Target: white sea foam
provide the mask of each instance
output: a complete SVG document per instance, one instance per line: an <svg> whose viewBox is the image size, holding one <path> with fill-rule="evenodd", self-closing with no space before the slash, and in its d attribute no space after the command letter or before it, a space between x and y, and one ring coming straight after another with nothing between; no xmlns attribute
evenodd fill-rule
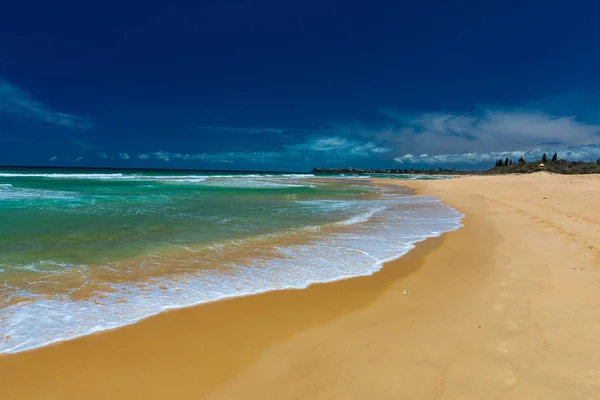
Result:
<svg viewBox="0 0 600 400"><path fill-rule="evenodd" d="M263 180L257 179L224 179L221 176L221 179L210 179L203 183L209 186L228 187L253 188L263 188L265 189L303 187L314 187L314 185L306 185L290 183L286 183L284 180L278 181L272 178Z"/></svg>
<svg viewBox="0 0 600 400"><path fill-rule="evenodd" d="M200 174L180 175L170 175L166 174L162 175L126 174L120 173L23 173L1 172L0 177L9 178L41 178L64 179L88 179L92 180L96 179L119 180L179 180L186 179L209 178L241 178L239 179L251 178L270 177L274 175L245 174L233 175L204 175ZM290 177L294 175L277 175L284 177Z"/></svg>
<svg viewBox="0 0 600 400"><path fill-rule="evenodd" d="M259 174L219 175L203 175L199 174L189 175L153 175L133 174L111 173L74 173L70 174L66 173L52 173L48 174L38 173L0 173L0 177L9 178L38 178L51 179L74 180L133 181L152 181L164 184L200 184L214 186L256 188L269 188L306 187L315 187L311 185L302 184L291 182L289 178L298 179L311 177L314 175L306 174L291 174L273 175L267 174L263 175Z"/></svg>
<svg viewBox="0 0 600 400"><path fill-rule="evenodd" d="M26 178L31 177L44 178L67 179L109 179L123 177L124 175L119 173L111 174L76 174L52 173L48 174L30 173L0 173L0 177L9 177L7 178L17 177Z"/></svg>
<svg viewBox="0 0 600 400"><path fill-rule="evenodd" d="M206 181L207 177L195 177L193 178L189 177L181 178L153 177L153 179L147 179L150 180L155 180L160 183L173 184L186 183L201 183L205 181Z"/></svg>
<svg viewBox="0 0 600 400"><path fill-rule="evenodd" d="M350 225L359 223L364 222L368 220L377 212L382 210L384 208L376 208L378 209L371 210L360 214L343 221L338 222L335 224L340 225Z"/></svg>
<svg viewBox="0 0 600 400"><path fill-rule="evenodd" d="M309 243L277 247L280 257L258 258L240 265L230 265L226 272L219 270L199 270L193 275L162 277L142 286L131 284L114 284L111 292L89 300L71 300L65 297L48 298L35 298L24 292L21 297L30 297L33 301L7 306L0 315L0 353L13 353L129 324L168 309L183 307L231 297L241 296L276 290L304 288L313 283L333 281L358 276L369 275L379 270L384 262L400 257L414 247L416 242L459 228L461 215L456 211L440 203L438 199L425 196L410 196L371 201L371 208L342 223L352 226L347 228L342 227ZM320 201L324 206L331 207L334 202ZM322 228L310 226L306 229L317 231ZM227 250L221 246L213 250L220 252Z"/></svg>
<svg viewBox="0 0 600 400"><path fill-rule="evenodd" d="M313 174L283 174L282 176L286 177L301 178L310 178L316 176Z"/></svg>
<svg viewBox="0 0 600 400"><path fill-rule="evenodd" d="M39 199L71 199L75 197L68 192L51 190L41 189L20 188L9 185L0 187L0 201L5 200L16 200Z"/></svg>

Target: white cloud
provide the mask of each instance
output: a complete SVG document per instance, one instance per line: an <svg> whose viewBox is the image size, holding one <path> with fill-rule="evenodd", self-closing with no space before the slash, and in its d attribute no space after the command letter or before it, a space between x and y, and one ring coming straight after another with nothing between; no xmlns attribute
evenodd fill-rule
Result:
<svg viewBox="0 0 600 400"><path fill-rule="evenodd" d="M84 157L79 157L75 159L75 162L78 162L82 160L83 158Z"/></svg>
<svg viewBox="0 0 600 400"><path fill-rule="evenodd" d="M232 164L239 161L261 164L296 161L309 161L312 154L319 153L327 155L329 162L333 159L337 160L355 157L365 157L375 154L380 154L393 151L393 149L377 145L373 142L361 142L338 136L310 136L304 142L291 145L285 145L283 151L232 152L205 153L185 154L162 151L138 154L137 157L141 159L156 159L167 161L174 159L180 159L185 161L196 160L211 163L221 163Z"/></svg>
<svg viewBox="0 0 600 400"><path fill-rule="evenodd" d="M182 154L178 153L174 153L159 151L160 152L151 153L150 155L167 162L171 160L172 159L180 159L184 157Z"/></svg>
<svg viewBox="0 0 600 400"><path fill-rule="evenodd" d="M231 152L209 153L188 154L183 157L184 160L200 160L208 162L218 162L240 160L257 163L261 163L272 162L286 158L297 157L298 153L296 152L281 152L262 151L258 152Z"/></svg>
<svg viewBox="0 0 600 400"><path fill-rule="evenodd" d="M383 131L377 137L381 140L385 140L394 143L395 147L413 153L445 154L480 153L487 153L509 148L527 150L532 150L551 143L555 143L567 147L600 143L600 125L585 123L572 116L557 116L538 111L522 110L484 109L477 113L425 113L416 116L412 116L389 110L381 110L398 124L395 129Z"/></svg>
<svg viewBox="0 0 600 400"><path fill-rule="evenodd" d="M143 160L147 160L153 158L162 160L166 162L170 161L172 159L182 159L187 156L180 153L176 153L161 151L149 153L143 153L137 154L137 158ZM125 159L130 158L126 153L121 153L121 158ZM123 156L123 155L128 156L125 158Z"/></svg>
<svg viewBox="0 0 600 400"><path fill-rule="evenodd" d="M392 148L380 147L374 147L371 151L374 153L384 153L393 151L393 149Z"/></svg>
<svg viewBox="0 0 600 400"><path fill-rule="evenodd" d="M495 160L508 158L517 161L522 155L527 160L533 161L541 159L543 153L546 153L549 159L555 151L560 159L566 159L570 161L596 161L600 156L600 145L583 145L585 146L567 147L555 147L518 151L480 152L476 152L449 154L434 155L422 154L418 156L407 154L395 158L395 161L400 164L410 164L437 165L442 166L446 165L467 164L492 164Z"/></svg>
<svg viewBox="0 0 600 400"><path fill-rule="evenodd" d="M339 136L317 136L307 138L305 142L287 146L288 149L300 151L326 152L349 149L354 146L358 145L358 143Z"/></svg>
<svg viewBox="0 0 600 400"><path fill-rule="evenodd" d="M137 157L144 160L151 159L163 160L167 162L173 159L179 159L185 161L195 160L214 163L222 163L231 164L238 160L256 163L268 163L299 156L298 152L289 151L285 152L271 152L267 151L259 152L230 152L208 153L185 154L162 151L138 154Z"/></svg>
<svg viewBox="0 0 600 400"><path fill-rule="evenodd" d="M393 149L385 147L379 146L375 143L370 141L365 143L339 136L310 136L302 143L286 146L287 149L304 152L311 152L334 153L339 156L345 157L356 156L365 157L375 153L383 153L393 151Z"/></svg>
<svg viewBox="0 0 600 400"><path fill-rule="evenodd" d="M109 158L106 153L102 152L98 152L97 155L99 157L103 159L107 159Z"/></svg>
<svg viewBox="0 0 600 400"><path fill-rule="evenodd" d="M119 153L119 158L124 159L122 160L126 160L130 158L130 156L126 153Z"/></svg>
<svg viewBox="0 0 600 400"><path fill-rule="evenodd" d="M63 127L85 129L89 129L93 127L92 121L88 118L51 110L44 104L34 99L27 92L15 85L0 77L0 112L16 115L26 118Z"/></svg>
<svg viewBox="0 0 600 400"><path fill-rule="evenodd" d="M50 161L56 161L58 158L56 156L52 156L49 160Z"/></svg>
<svg viewBox="0 0 600 400"><path fill-rule="evenodd" d="M357 156L368 156L372 153L384 153L393 151L393 149L384 147L378 147L375 143L371 142L367 142L367 143L360 145L355 146L350 149L350 153Z"/></svg>

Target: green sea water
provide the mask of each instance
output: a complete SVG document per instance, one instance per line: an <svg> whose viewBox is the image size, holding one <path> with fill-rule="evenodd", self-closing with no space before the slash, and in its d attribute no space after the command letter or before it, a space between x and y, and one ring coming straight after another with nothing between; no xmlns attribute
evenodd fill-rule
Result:
<svg viewBox="0 0 600 400"><path fill-rule="evenodd" d="M21 351L46 344L128 324L166 309L272 290L304 287L315 282L323 282L376 272L384 261L398 257L412 248L414 242L458 227L460 215L433 198L412 195L395 187L374 186L368 179L350 179L338 176L318 177L307 174L108 170L0 169L0 353Z"/></svg>
<svg viewBox="0 0 600 400"><path fill-rule="evenodd" d="M42 170L28 172L26 177L8 171L0 172L0 220L2 224L0 235L0 266L6 274L15 266L31 266L36 269L53 268L53 264L97 264L139 254L158 247L230 240L308 225L316 221L324 223L346 218L356 211L351 205L342 203L368 193L371 189L365 185L308 184L300 177L277 175L264 176L249 174L213 173L180 174L156 171L133 174L114 171L107 173L72 171L68 174ZM302 201L321 200L340 200L339 207L333 210L316 203Z"/></svg>

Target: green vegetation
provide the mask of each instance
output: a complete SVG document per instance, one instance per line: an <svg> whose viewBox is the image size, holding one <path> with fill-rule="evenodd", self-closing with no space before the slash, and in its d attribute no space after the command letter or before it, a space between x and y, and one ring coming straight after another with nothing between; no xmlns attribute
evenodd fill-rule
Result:
<svg viewBox="0 0 600 400"><path fill-rule="evenodd" d="M400 175L405 174L432 175L484 175L507 174L519 173L523 174L544 171L561 174L600 174L600 158L594 162L559 160L556 152L549 161L547 154L543 154L541 160L537 160L532 162L527 162L522 155L517 161L508 158L496 160L494 167L486 171L460 170L444 168L416 169L412 168L406 169L377 169L337 168L314 168L311 173L316 174L396 174ZM541 168L540 164L545 164Z"/></svg>
<svg viewBox="0 0 600 400"><path fill-rule="evenodd" d="M595 162L572 161L560 160L555 152L550 161L547 160L546 154L542 154L542 159L532 162L526 162L522 155L517 163L513 163L510 159L507 166L506 160L497 160L493 168L485 172L485 174L500 174L523 173L529 173L545 171L562 174L585 174L600 173L600 158ZM544 167L540 167L540 163L544 164Z"/></svg>

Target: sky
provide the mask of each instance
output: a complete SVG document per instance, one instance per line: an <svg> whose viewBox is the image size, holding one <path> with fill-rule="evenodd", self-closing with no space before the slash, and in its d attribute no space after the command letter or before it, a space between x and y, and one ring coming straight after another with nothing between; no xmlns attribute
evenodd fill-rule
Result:
<svg viewBox="0 0 600 400"><path fill-rule="evenodd" d="M498 157L536 159L544 152L572 160L597 160L600 156L600 28L597 22L600 6L590 1L367 1L247 1L133 2L33 1L4 3L0 15L0 165L71 166L306 171L315 167L488 169Z"/></svg>

